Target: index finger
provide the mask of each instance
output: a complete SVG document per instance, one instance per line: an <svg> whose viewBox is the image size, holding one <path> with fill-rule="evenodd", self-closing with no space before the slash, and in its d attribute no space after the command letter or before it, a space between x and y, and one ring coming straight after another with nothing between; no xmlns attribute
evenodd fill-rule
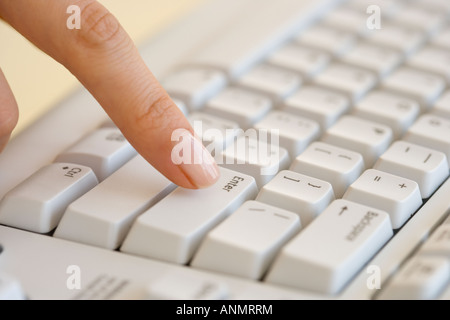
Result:
<svg viewBox="0 0 450 320"><path fill-rule="evenodd" d="M127 139L140 154L169 179L178 185L189 188L199 188L208 186L218 180L219 172L213 159L202 145L193 135L193 131L188 121L171 99L145 64L133 42L117 20L108 10L95 0L81 0L77 1L63 0L2 0L0 4L0 16L38 47L63 65L78 78L81 83L87 88L105 110ZM172 150L176 141L172 141L172 134L177 129L182 131L183 143L187 142L197 154L195 158L204 160L193 163L173 163L172 158ZM71 5L77 5L81 11L80 30L66 28L67 9Z"/></svg>

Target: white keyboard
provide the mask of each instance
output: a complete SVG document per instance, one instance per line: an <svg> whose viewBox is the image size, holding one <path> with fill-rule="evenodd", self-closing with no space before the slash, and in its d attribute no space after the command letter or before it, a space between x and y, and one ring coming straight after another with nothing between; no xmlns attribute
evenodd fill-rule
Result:
<svg viewBox="0 0 450 320"><path fill-rule="evenodd" d="M443 0L317 1L307 0L213 0L153 39L140 50L147 64L184 112L221 167L221 177L215 185L201 190L186 190L172 184L138 155L86 90L81 89L13 139L0 156L0 299L227 299L231 300L328 299L450 299L450 290L450 28L450 2ZM279 133L261 145L262 132ZM263 149L270 160L253 155L249 151ZM381 21L376 20L377 8L381 10ZM247 137L257 131L259 140Z"/></svg>

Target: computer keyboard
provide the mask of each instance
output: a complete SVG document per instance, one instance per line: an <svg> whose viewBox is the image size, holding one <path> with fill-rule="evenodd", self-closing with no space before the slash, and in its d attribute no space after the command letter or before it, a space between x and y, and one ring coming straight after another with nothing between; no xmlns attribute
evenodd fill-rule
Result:
<svg viewBox="0 0 450 320"><path fill-rule="evenodd" d="M207 189L189 190L175 186L140 157L85 89L79 90L14 138L0 156L0 299L228 299L232 300L339 299L450 299L450 290L450 46L450 4L444 0L351 0L347 1L249 0L236 2L212 0L140 48L142 56L187 118L220 166L221 176L217 183ZM373 20L373 7L382 11L379 29Z"/></svg>

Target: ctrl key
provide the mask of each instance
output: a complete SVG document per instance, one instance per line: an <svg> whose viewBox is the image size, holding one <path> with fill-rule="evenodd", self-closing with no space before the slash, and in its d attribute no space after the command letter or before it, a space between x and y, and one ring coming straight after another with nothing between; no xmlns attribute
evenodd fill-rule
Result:
<svg viewBox="0 0 450 320"><path fill-rule="evenodd" d="M93 171L88 167L66 163L55 163L43 167L6 194L0 204L0 224L4 224L9 226L39 233L45 233L49 232L55 228L59 222L66 208L69 204L92 188L97 185L98 181Z"/></svg>
<svg viewBox="0 0 450 320"><path fill-rule="evenodd" d="M265 281L276 284L289 286L330 295L339 293L351 279L382 247L393 235L389 215L383 211L351 202L347 200L340 199L333 202L306 228L295 237L283 248L269 271Z"/></svg>

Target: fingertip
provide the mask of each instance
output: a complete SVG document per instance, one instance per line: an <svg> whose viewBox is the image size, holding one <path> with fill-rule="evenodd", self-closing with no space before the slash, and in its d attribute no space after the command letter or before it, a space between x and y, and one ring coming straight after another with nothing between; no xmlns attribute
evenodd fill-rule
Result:
<svg viewBox="0 0 450 320"><path fill-rule="evenodd" d="M178 186L189 189L201 189L206 188L216 183L220 176L220 171L214 159L198 138L193 135L189 129L185 127L175 129L171 134L171 139L167 156L163 153L159 153L157 157L148 159L150 163L157 167L158 170Z"/></svg>
<svg viewBox="0 0 450 320"><path fill-rule="evenodd" d="M17 124L18 120L18 109L16 101L12 92L1 69L0 70L0 152L5 147L10 137L13 130Z"/></svg>

